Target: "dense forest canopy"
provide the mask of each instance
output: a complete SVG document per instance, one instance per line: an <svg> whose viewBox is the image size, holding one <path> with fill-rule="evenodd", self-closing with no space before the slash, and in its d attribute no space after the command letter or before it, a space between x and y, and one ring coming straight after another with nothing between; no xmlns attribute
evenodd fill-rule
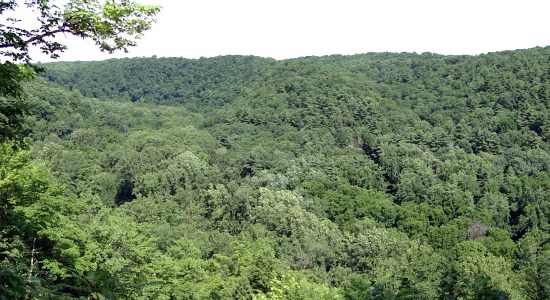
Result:
<svg viewBox="0 0 550 300"><path fill-rule="evenodd" d="M349 56L308 57L278 61L261 57L235 56L196 59L170 58L113 59L101 62L63 62L40 65L48 70L40 77L24 86L33 113L25 118L23 135L30 149L22 151L5 142L0 149L0 195L6 204L2 214L1 271L1 298L169 299L550 299L550 47L466 56L399 53L373 53Z"/></svg>

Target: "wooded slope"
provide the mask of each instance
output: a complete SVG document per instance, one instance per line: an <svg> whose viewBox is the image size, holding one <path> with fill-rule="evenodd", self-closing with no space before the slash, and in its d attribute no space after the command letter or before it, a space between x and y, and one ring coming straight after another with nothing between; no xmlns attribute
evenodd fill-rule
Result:
<svg viewBox="0 0 550 300"><path fill-rule="evenodd" d="M47 193L44 208L55 198L61 208L51 216L65 220L36 229L43 243L35 278L46 290L37 292L72 297L210 299L544 299L550 297L550 47L469 56L378 53L349 56L308 57L282 61L253 57L231 56L193 60L177 58L143 58L46 64L44 78L28 84L27 93L35 107L24 132L31 148L30 162L53 174L46 186L60 186L36 192ZM10 231L11 236L21 236L23 256L14 260L12 274L25 274L33 236ZM30 172L26 179L34 180L30 170L5 167L4 172ZM21 210L43 209L23 202ZM10 158L8 146L0 155L5 162ZM5 285L15 296L27 293Z"/></svg>

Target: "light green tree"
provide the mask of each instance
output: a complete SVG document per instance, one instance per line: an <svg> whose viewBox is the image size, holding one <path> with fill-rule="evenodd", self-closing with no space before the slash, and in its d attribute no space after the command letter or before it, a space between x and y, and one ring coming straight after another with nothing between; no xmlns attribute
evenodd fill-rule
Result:
<svg viewBox="0 0 550 300"><path fill-rule="evenodd" d="M12 299L35 297L42 298L65 293L79 294L82 287L79 278L87 271L93 268L94 264L90 259L86 244L87 237L84 231L79 228L76 217L83 209L83 203L63 195L63 191L45 167L39 164L29 162L29 155L27 151L14 150L13 144L3 143L0 147L0 280L0 294Z"/></svg>
<svg viewBox="0 0 550 300"><path fill-rule="evenodd" d="M54 0L32 0L23 2L11 0L0 3L0 11L2 21L0 27L0 55L16 61L31 62L29 51L30 47L38 47L53 58L57 58L67 47L55 39L56 35L62 33L69 34L94 41L101 51L112 52L118 50L125 50L129 47L136 45L136 40L140 38L142 33L150 28L155 16L159 12L160 7L139 4L133 1L105 0L71 0L65 3ZM28 9L37 16L38 24L32 28L28 28L17 16L24 12L28 13Z"/></svg>
<svg viewBox="0 0 550 300"><path fill-rule="evenodd" d="M454 257L450 265L451 269L449 273L447 283L452 282L451 286L444 285L445 297L451 299L528 299L520 287L524 284L521 277L516 274L512 271L512 265L502 256L495 256L488 252L486 248L480 243L476 241L465 241L458 244L454 247Z"/></svg>
<svg viewBox="0 0 550 300"><path fill-rule="evenodd" d="M105 51L111 53L117 50L126 50L130 47L135 46L137 41L146 30L150 29L156 15L160 10L159 6L143 5L133 1L117 0L72 0L68 1L48 0L32 0L22 1L10 0L0 2L0 141L4 135L14 136L19 129L21 117L28 112L28 108L21 99L23 93L21 82L26 79L33 77L35 73L44 70L32 64L30 49L37 46L42 52L55 59L68 47L59 42L55 35L67 34L86 39L90 39L98 46L100 51ZM29 13L38 21L34 24L29 20L21 20L20 16ZM17 99L4 99L5 96ZM16 65L21 62L25 65Z"/></svg>

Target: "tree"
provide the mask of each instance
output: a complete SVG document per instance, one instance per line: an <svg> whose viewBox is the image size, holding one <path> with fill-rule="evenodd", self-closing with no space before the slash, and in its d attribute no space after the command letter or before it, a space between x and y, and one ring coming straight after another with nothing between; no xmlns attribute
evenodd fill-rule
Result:
<svg viewBox="0 0 550 300"><path fill-rule="evenodd" d="M22 101L23 91L20 82L32 76L35 71L31 68L26 68L10 62L6 62L0 65L0 142L16 137L21 130L21 125L24 115L28 112L29 108L28 104L24 101Z"/></svg>
<svg viewBox="0 0 550 300"><path fill-rule="evenodd" d="M25 79L32 78L35 73L44 70L31 64L32 58L29 53L30 47L38 47L46 54L53 58L58 58L60 53L67 49L66 45L61 44L56 38L56 34L68 34L87 39L93 40L100 50L111 53L117 50L127 51L128 47L135 46L142 33L151 28L151 23L155 21L155 16L160 10L159 6L142 5L133 1L119 0L71 0L62 6L63 1L51 0L27 0L23 1L9 0L0 2L0 55L4 61L0 63L0 133L2 137L14 137L19 130L20 118L29 111L22 99L21 82ZM36 16L36 24L31 25L32 20L22 20L17 17L30 12ZM15 100L6 99L2 97L15 98ZM22 61L25 65L16 65Z"/></svg>
<svg viewBox="0 0 550 300"><path fill-rule="evenodd" d="M73 199L63 197L61 188L57 186L51 174L43 167L30 161L28 152L15 150L17 145L8 141L19 138L23 118L29 111L21 82L44 70L32 64L29 48L34 46L56 59L67 47L55 40L56 34L65 33L93 40L101 51L112 52L134 46L142 33L149 28L160 8L156 6L141 5L132 1L116 0L69 0L62 7L57 0L0 1L0 56L4 59L0 63L0 173L0 266L0 298L43 298L51 295L78 294L82 291L80 276L86 271L92 269L92 264L81 255L84 251L83 232L79 231L75 220L70 217L78 213ZM24 22L16 17L30 12L36 15L37 25L32 26L29 19Z"/></svg>
<svg viewBox="0 0 550 300"><path fill-rule="evenodd" d="M488 252L486 248L482 244L477 241L464 241L454 246L452 251L447 278L447 282L443 283L444 294L446 299L526 299L523 289L519 288L523 283L521 277L514 273L511 265L503 256L495 256Z"/></svg>
<svg viewBox="0 0 550 300"><path fill-rule="evenodd" d="M75 216L79 214L83 206L71 197L64 196L62 187L57 184L53 176L44 166L30 160L28 151L16 150L11 143L1 143L0 148L0 292L0 299L43 298L55 295L59 297L64 294L79 294L85 284L80 279L82 274L93 267L86 254L86 235L79 227Z"/></svg>
<svg viewBox="0 0 550 300"><path fill-rule="evenodd" d="M25 6L38 15L37 19L40 25L30 30L21 25L22 20L15 17L10 13L22 14L21 1L11 0L0 3L0 13L3 19L0 25L0 54L5 57L9 57L15 62L22 61L30 63L29 47L37 46L45 53L54 58L60 57L58 52L62 52L68 48L55 40L56 34L66 33L86 39L92 39L101 51L113 52L117 50L127 51L127 47L135 46L142 33L150 28L155 16L159 12L160 7L139 4L133 1L117 0L71 0L60 8L60 1L52 0L25 0Z"/></svg>

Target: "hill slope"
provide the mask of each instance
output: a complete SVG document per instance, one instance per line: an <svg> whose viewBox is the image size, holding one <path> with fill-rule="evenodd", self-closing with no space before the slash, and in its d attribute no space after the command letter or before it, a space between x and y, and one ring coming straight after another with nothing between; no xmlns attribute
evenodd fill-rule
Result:
<svg viewBox="0 0 550 300"><path fill-rule="evenodd" d="M93 286L97 294L109 298L274 298L282 296L299 299L324 298L369 299L373 298L458 299L500 298L519 299L543 299L548 296L550 189L550 47L475 56L453 56L381 53L350 56L311 57L281 61L260 58L232 56L198 60L148 58L48 64L45 79L28 84L27 91L35 106L35 115L28 119L27 136L33 150L33 158L50 168L68 196L87 206L75 214L81 228L82 256L71 283L59 291L84 296Z"/></svg>

